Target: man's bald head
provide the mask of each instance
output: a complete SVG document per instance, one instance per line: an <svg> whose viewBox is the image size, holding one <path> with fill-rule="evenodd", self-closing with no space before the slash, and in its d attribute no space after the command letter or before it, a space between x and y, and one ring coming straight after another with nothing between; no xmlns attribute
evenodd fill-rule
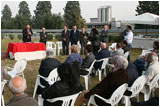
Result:
<svg viewBox="0 0 160 107"><path fill-rule="evenodd" d="M30 29L30 25L27 25L26 28L28 31Z"/></svg>
<svg viewBox="0 0 160 107"><path fill-rule="evenodd" d="M25 79L19 76L17 76L13 78L9 81L9 87L12 93L15 94L23 94L26 88L27 88L26 81Z"/></svg>
<svg viewBox="0 0 160 107"><path fill-rule="evenodd" d="M107 48L106 47L106 43L101 43L101 49Z"/></svg>

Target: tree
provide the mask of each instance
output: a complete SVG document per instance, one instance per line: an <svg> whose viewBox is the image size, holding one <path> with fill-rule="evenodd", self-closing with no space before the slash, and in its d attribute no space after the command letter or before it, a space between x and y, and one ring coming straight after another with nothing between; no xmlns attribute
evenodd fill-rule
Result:
<svg viewBox="0 0 160 107"><path fill-rule="evenodd" d="M147 12L152 13L158 15L159 15L159 1L139 1L139 5L137 6L136 11L138 14L136 15L139 15Z"/></svg>
<svg viewBox="0 0 160 107"><path fill-rule="evenodd" d="M85 20L82 18L81 13L79 1L67 1L67 3L64 9L64 17L65 23L69 26L67 27L71 28L75 25L79 28L83 28L81 27L85 26Z"/></svg>
<svg viewBox="0 0 160 107"><path fill-rule="evenodd" d="M10 20L12 15L12 13L8 5L6 4L4 7L3 11L2 9L2 18L0 19L5 20Z"/></svg>
<svg viewBox="0 0 160 107"><path fill-rule="evenodd" d="M52 6L50 1L39 1L36 7L36 10L34 10L35 16L33 17L34 27L37 28L42 28L44 26L43 23L43 18L47 13L47 15L51 15L51 10Z"/></svg>
<svg viewBox="0 0 160 107"><path fill-rule="evenodd" d="M158 15L159 15L159 1L139 1L139 4L136 9L137 14L135 15L139 15L147 12L152 13ZM158 29L159 27L160 26L146 25L137 25L134 27L138 29L139 28L151 28Z"/></svg>
<svg viewBox="0 0 160 107"><path fill-rule="evenodd" d="M19 15L27 18L28 19L32 18L31 17L31 15L27 2L26 1L22 1L22 3L21 1L19 5L19 9L18 13Z"/></svg>

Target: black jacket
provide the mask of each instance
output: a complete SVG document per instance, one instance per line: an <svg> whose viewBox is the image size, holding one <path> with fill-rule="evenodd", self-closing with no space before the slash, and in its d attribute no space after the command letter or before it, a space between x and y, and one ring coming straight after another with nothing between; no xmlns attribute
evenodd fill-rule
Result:
<svg viewBox="0 0 160 107"><path fill-rule="evenodd" d="M71 44L77 43L79 40L79 30L76 30L75 34L74 31L75 30L71 30L70 34L70 38Z"/></svg>
<svg viewBox="0 0 160 107"><path fill-rule="evenodd" d="M28 29L30 30L28 31L27 30L25 27L22 32L23 34L23 42L31 42L31 37L33 34L32 29ZM30 33L31 31L31 35L28 34L29 31Z"/></svg>
<svg viewBox="0 0 160 107"><path fill-rule="evenodd" d="M87 44L87 42L88 34L85 30L84 34L81 30L80 35L80 44L82 45L83 44ZM85 38L86 36L87 38Z"/></svg>
<svg viewBox="0 0 160 107"><path fill-rule="evenodd" d="M52 70L56 68L61 64L57 59L53 58L47 58L43 60L42 60L39 71L39 74L44 77L48 77L48 76ZM48 87L49 85L45 80L41 79L40 78L40 83L44 86Z"/></svg>
<svg viewBox="0 0 160 107"><path fill-rule="evenodd" d="M121 48L124 50L124 53L128 52L129 50L130 52L130 48L127 46Z"/></svg>
<svg viewBox="0 0 160 107"><path fill-rule="evenodd" d="M91 34L89 38L88 39L92 42L90 43L94 46L99 46L100 44L99 35L97 34Z"/></svg>
<svg viewBox="0 0 160 107"><path fill-rule="evenodd" d="M102 81L93 88L86 94L85 95L84 97L88 99L89 99L90 96L94 94L97 94L103 97L104 98L109 99L114 91L120 86L125 83L128 83L128 78L129 80L127 72L123 71L125 70L120 69L120 70L113 72L109 73ZM101 100L97 98L95 99L97 104L101 106L105 106L107 104L105 103Z"/></svg>
<svg viewBox="0 0 160 107"><path fill-rule="evenodd" d="M45 33L41 32L40 35L40 42L45 43L47 42L47 33Z"/></svg>
<svg viewBox="0 0 160 107"><path fill-rule="evenodd" d="M63 30L61 34L62 41L65 42L69 42L70 35L70 31L68 29L65 34L65 30ZM66 41L62 40L65 38L66 38Z"/></svg>
<svg viewBox="0 0 160 107"><path fill-rule="evenodd" d="M89 68L95 59L95 55L94 57L93 53L88 53L90 54L85 57L87 58L84 58L81 66L82 69L87 68Z"/></svg>

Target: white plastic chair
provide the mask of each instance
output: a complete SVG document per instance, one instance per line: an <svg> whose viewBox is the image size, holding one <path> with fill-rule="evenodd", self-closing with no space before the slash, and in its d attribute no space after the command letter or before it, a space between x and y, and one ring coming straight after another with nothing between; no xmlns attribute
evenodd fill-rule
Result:
<svg viewBox="0 0 160 107"><path fill-rule="evenodd" d="M79 49L78 53L82 52L81 51L81 45L79 41L77 43Z"/></svg>
<svg viewBox="0 0 160 107"><path fill-rule="evenodd" d="M6 106L5 105L3 93L4 87L7 82L7 80L2 80L1 83L1 94L2 106Z"/></svg>
<svg viewBox="0 0 160 107"><path fill-rule="evenodd" d="M104 74L106 77L106 66L108 63L109 58L102 58L104 59L96 60L96 62L100 62L103 61L102 64L101 69L98 69L99 77L99 81L101 81L102 74L102 70L104 70ZM97 74L97 71L96 72Z"/></svg>
<svg viewBox="0 0 160 107"><path fill-rule="evenodd" d="M90 80L90 75L93 68L93 66L96 60L94 60L91 65L90 68L86 69L83 69L89 72L87 75L81 75L82 78L83 76L85 83L85 87L87 91L88 89L88 83Z"/></svg>
<svg viewBox="0 0 160 107"><path fill-rule="evenodd" d="M139 77L134 81L134 82L131 87L128 87L127 90L132 92L133 93L129 96L124 95L125 101L125 106L130 106L130 98L135 97L136 95L138 102L139 100L139 94L142 89L146 83L147 81L147 76L143 75Z"/></svg>
<svg viewBox="0 0 160 107"><path fill-rule="evenodd" d="M62 48L62 41L59 41L55 43L59 46L58 47L57 46L58 50L57 54L60 55L60 51Z"/></svg>
<svg viewBox="0 0 160 107"><path fill-rule="evenodd" d="M78 96L81 92L71 95L57 98L50 99L46 99L47 101L53 103L57 101L63 101L62 105L60 106L74 106L74 104ZM40 94L38 97L38 102L39 106L43 106L43 102L44 100Z"/></svg>
<svg viewBox="0 0 160 107"><path fill-rule="evenodd" d="M46 49L51 48L53 49L54 53L54 58L56 55L56 44L53 42L46 42ZM54 44L54 48L53 46Z"/></svg>
<svg viewBox="0 0 160 107"><path fill-rule="evenodd" d="M45 88L45 86L43 86L40 82L40 78L44 79L46 81L51 85L55 82L59 80L60 80L60 79L57 72L57 68L55 68L55 69L51 71L48 77L44 77L40 75L37 75L37 77L34 90L33 97L34 99L35 97L38 86L43 87L41 88Z"/></svg>
<svg viewBox="0 0 160 107"><path fill-rule="evenodd" d="M15 64L14 67L14 68L9 67L5 66L4 69L5 73L6 73L10 76L12 77L10 78L14 78L15 76L22 75L23 79L24 77L24 73L23 72L26 67L27 63L27 60L23 59L18 60ZM12 71L8 71L8 69L10 70Z"/></svg>
<svg viewBox="0 0 160 107"><path fill-rule="evenodd" d="M128 84L126 83L122 85L115 90L109 99L106 99L96 94L92 95L89 100L88 105L89 107L91 103L92 104L96 106L98 106L95 101L95 97L97 97L106 103L111 104L111 106L118 105L119 102L123 96L123 95L126 90L128 86Z"/></svg>
<svg viewBox="0 0 160 107"><path fill-rule="evenodd" d="M159 74L155 75L151 81L145 84L149 87L149 90L146 92L141 91L143 94L144 92L144 101L145 101L149 100L150 96L151 92L152 93L152 97L154 97L154 91L156 87L158 84L157 85L159 78ZM158 88L158 87L157 86L157 88Z"/></svg>
<svg viewBox="0 0 160 107"><path fill-rule="evenodd" d="M142 50L142 56L144 56L146 54L150 53L152 51L148 50Z"/></svg>
<svg viewBox="0 0 160 107"><path fill-rule="evenodd" d="M124 55L125 58L128 59L129 53L129 51L127 51Z"/></svg>
<svg viewBox="0 0 160 107"><path fill-rule="evenodd" d="M112 51L112 48L115 48L116 51L116 44L118 43L112 43L110 47L109 45L109 51Z"/></svg>

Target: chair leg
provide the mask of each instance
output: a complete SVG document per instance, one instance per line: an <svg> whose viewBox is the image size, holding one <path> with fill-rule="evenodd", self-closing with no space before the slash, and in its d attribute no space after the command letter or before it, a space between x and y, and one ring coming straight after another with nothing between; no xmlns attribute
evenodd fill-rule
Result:
<svg viewBox="0 0 160 107"><path fill-rule="evenodd" d="M88 76L86 76L84 77L86 90L88 90Z"/></svg>
<svg viewBox="0 0 160 107"><path fill-rule="evenodd" d="M39 77L37 77L34 89L33 98L35 98L36 93L38 86L39 81Z"/></svg>
<svg viewBox="0 0 160 107"><path fill-rule="evenodd" d="M101 76L102 72L101 74L102 70L98 70L99 74L99 81L101 81Z"/></svg>
<svg viewBox="0 0 160 107"><path fill-rule="evenodd" d="M4 100L4 96L3 95L1 96L2 102L2 106L5 106Z"/></svg>
<svg viewBox="0 0 160 107"><path fill-rule="evenodd" d="M150 96L150 94L149 93L145 94L147 93L144 93L144 101L148 101Z"/></svg>
<svg viewBox="0 0 160 107"><path fill-rule="evenodd" d="M130 98L127 96L125 96L125 106L130 106Z"/></svg>

